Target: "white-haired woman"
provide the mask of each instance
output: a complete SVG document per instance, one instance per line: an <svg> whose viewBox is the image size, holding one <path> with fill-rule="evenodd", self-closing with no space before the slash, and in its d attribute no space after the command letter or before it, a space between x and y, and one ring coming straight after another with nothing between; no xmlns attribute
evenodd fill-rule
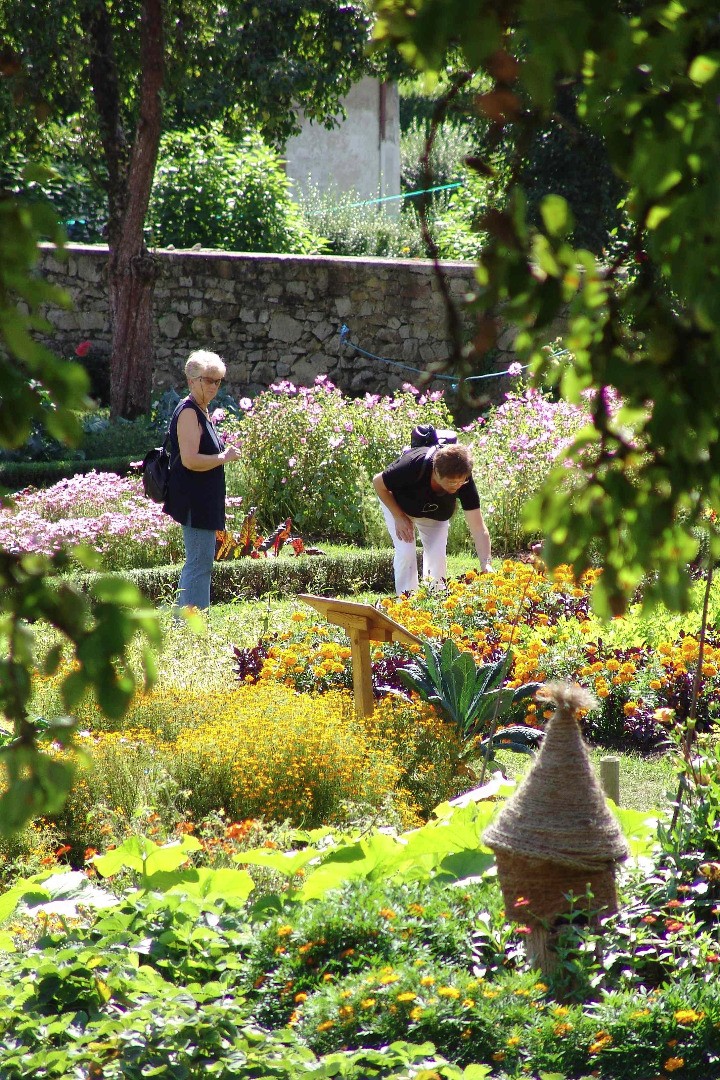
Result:
<svg viewBox="0 0 720 1080"><path fill-rule="evenodd" d="M176 408L169 426L171 464L167 496L162 510L182 526L186 557L179 581L177 606L207 609L210 604L210 582L215 553L216 531L225 527L225 486L224 465L239 459L239 451L233 446L226 447L210 418L209 407L218 391L226 372L225 364L216 353L200 350L192 353L184 366L190 393Z"/></svg>

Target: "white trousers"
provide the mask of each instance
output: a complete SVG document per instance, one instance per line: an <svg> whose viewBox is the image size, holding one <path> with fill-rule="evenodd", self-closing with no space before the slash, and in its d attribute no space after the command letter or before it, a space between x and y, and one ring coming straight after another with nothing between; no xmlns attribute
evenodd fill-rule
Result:
<svg viewBox="0 0 720 1080"><path fill-rule="evenodd" d="M447 543L450 521L439 521L424 517L411 518L420 536L423 552L423 578L435 582L443 582L447 576ZM401 540L397 537L394 517L386 506L379 502L394 546L394 565L395 587L398 595L417 590L419 586L416 547L415 541L409 542Z"/></svg>

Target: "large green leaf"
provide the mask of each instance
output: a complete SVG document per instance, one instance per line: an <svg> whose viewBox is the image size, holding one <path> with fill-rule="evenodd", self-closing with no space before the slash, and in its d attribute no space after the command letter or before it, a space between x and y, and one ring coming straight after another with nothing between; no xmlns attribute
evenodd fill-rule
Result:
<svg viewBox="0 0 720 1080"><path fill-rule="evenodd" d="M137 836L129 838L116 848L109 851L104 855L93 856L93 864L99 873L105 877L110 877L125 869L133 870L144 878L159 872L170 872L176 870L186 862L190 853L201 849L201 844L194 836L184 835L180 840L161 846L157 845L149 838Z"/></svg>

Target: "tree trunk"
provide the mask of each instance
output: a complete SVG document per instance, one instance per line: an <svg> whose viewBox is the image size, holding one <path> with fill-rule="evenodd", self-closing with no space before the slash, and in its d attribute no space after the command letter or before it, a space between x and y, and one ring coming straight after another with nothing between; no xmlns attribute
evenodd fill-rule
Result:
<svg viewBox="0 0 720 1080"><path fill-rule="evenodd" d="M125 177L123 207L116 230L111 230L109 238L110 250L108 281L112 336L110 367L111 416L130 419L148 412L150 406L153 362L152 341L152 314L154 286L157 274L155 261L147 250L144 240L144 227L157 158L162 118L161 95L163 84L163 0L143 0L141 19L141 73L139 114L128 168Z"/></svg>
<svg viewBox="0 0 720 1080"><path fill-rule="evenodd" d="M110 360L110 391L111 417L131 419L150 411L153 362L152 342L153 300L156 271L154 260L144 247L141 231L138 245L128 242L116 251L111 251L108 275L109 299L112 323L112 350Z"/></svg>

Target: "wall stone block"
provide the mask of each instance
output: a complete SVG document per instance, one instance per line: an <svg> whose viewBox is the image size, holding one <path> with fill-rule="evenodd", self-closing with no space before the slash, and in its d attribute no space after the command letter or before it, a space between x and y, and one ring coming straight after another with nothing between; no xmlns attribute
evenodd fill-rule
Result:
<svg viewBox="0 0 720 1080"><path fill-rule="evenodd" d="M444 360L450 354L446 312L432 263L425 260L392 260L168 250L155 252L160 272L155 292L154 387L160 392L169 386L184 387L183 365L192 349L207 348L220 352L228 366L228 389L238 397L257 394L281 377L302 385L311 384L317 375L326 374L342 390L352 393L383 393L419 379L417 373L365 357L340 342L340 325L348 323L351 341L369 353L416 367ZM107 247L68 244L68 260L60 261L49 247L41 250L40 273L70 293L74 310L46 309L53 330L42 339L56 354L69 356L84 337L94 342L97 357L108 356L111 338L106 283ZM444 275L451 294L459 303L474 284L472 263L444 263ZM504 370L515 358L512 352L513 331L504 330L494 366ZM504 392L503 380L489 380L486 388ZM447 388L447 380L434 380L432 389Z"/></svg>

